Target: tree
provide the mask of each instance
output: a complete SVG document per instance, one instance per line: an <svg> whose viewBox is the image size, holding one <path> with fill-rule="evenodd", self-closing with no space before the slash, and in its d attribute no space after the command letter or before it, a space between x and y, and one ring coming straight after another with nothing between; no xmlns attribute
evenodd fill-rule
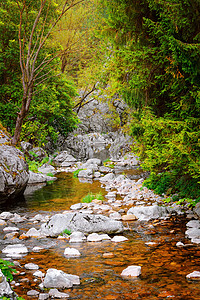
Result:
<svg viewBox="0 0 200 300"><path fill-rule="evenodd" d="M12 144L16 145L19 140L22 128L23 121L29 112L31 102L34 94L39 93L43 83L51 76L57 76L60 74L52 74L55 69L53 63L60 55L62 51L57 47L53 48L54 45L49 46L53 30L66 13L75 6L84 1L84 0L53 1L49 0L34 1L26 0L18 0L16 1L19 14L19 33L18 31L19 40L20 66L22 74L22 81L23 93L21 107L17 117L14 135L12 139Z"/></svg>
<svg viewBox="0 0 200 300"><path fill-rule="evenodd" d="M137 148L146 169L156 173L164 172L175 173L174 181L178 178L186 176L188 181L192 178L199 181L200 173L200 165L199 160L200 146L199 142L200 134L199 128L200 124L200 31L200 0L173 0L169 1L159 0L146 0L142 1L124 0L101 0L104 17L103 35L109 45L107 54L110 59L107 64L105 74L111 90L122 95L129 105L135 109L132 119L132 134L137 142Z"/></svg>

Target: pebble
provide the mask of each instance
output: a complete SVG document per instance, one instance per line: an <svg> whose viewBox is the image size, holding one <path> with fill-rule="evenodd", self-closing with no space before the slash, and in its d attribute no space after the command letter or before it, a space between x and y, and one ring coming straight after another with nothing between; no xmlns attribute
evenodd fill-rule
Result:
<svg viewBox="0 0 200 300"><path fill-rule="evenodd" d="M28 253L28 250L26 246L22 244L12 244L14 245L9 245L5 247L2 251L2 253L14 254L27 253Z"/></svg>
<svg viewBox="0 0 200 300"><path fill-rule="evenodd" d="M64 255L69 256L80 256L81 255L79 251L78 250L74 248L68 248L70 247L66 248L65 247L64 254Z"/></svg>
<svg viewBox="0 0 200 300"><path fill-rule="evenodd" d="M113 258L114 257L114 253L112 252L105 252L107 253L103 253L103 258Z"/></svg>
<svg viewBox="0 0 200 300"><path fill-rule="evenodd" d="M45 300L49 298L49 294L47 293L40 293L39 296L39 298L37 299L41 300Z"/></svg>
<svg viewBox="0 0 200 300"><path fill-rule="evenodd" d="M141 272L141 267L139 266L133 265L128 267L122 271L121 276L133 277L137 277L140 276Z"/></svg>
<svg viewBox="0 0 200 300"><path fill-rule="evenodd" d="M123 221L132 221L137 220L137 217L135 215L131 214L126 214L128 215L123 215L122 218Z"/></svg>
<svg viewBox="0 0 200 300"><path fill-rule="evenodd" d="M39 292L35 290L31 290L27 292L27 296L36 297L39 295Z"/></svg>
<svg viewBox="0 0 200 300"><path fill-rule="evenodd" d="M101 236L100 235L96 233L91 233L93 234L89 234L87 238L87 241L90 242L101 242L102 240Z"/></svg>
<svg viewBox="0 0 200 300"><path fill-rule="evenodd" d="M186 276L187 279L198 280L200 280L200 272L198 271L193 271L193 272L187 275Z"/></svg>
<svg viewBox="0 0 200 300"><path fill-rule="evenodd" d="M39 278L44 277L45 273L44 273L41 271L37 271L33 273L33 276L37 277L41 277Z"/></svg>
<svg viewBox="0 0 200 300"><path fill-rule="evenodd" d="M115 236L110 240L113 242L121 242L126 241L129 239L123 236Z"/></svg>
<svg viewBox="0 0 200 300"><path fill-rule="evenodd" d="M11 227L6 227L2 230L5 232L9 232L16 231L14 232L19 231L19 228L17 227L13 227L9 226Z"/></svg>
<svg viewBox="0 0 200 300"><path fill-rule="evenodd" d="M24 265L25 269L32 270L38 270L39 268L40 267L36 264L32 263L28 263Z"/></svg>
<svg viewBox="0 0 200 300"><path fill-rule="evenodd" d="M67 298L70 296L66 293L60 292L56 289L50 289L49 294L50 297L55 298Z"/></svg>

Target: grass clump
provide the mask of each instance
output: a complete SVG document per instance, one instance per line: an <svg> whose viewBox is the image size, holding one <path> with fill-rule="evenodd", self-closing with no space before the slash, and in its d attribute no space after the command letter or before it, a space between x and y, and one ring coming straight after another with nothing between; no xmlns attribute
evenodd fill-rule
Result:
<svg viewBox="0 0 200 300"><path fill-rule="evenodd" d="M99 192L100 193L94 194L90 192L91 193L89 193L81 199L81 202L84 203L88 203L93 202L91 201L95 199L103 201L104 199L103 195Z"/></svg>
<svg viewBox="0 0 200 300"><path fill-rule="evenodd" d="M78 176L79 172L83 170L84 169L77 169L77 170L73 172L73 176L74 178L78 178Z"/></svg>
<svg viewBox="0 0 200 300"><path fill-rule="evenodd" d="M61 233L61 236L67 235L71 235L72 232L70 231L72 230L66 229L62 231L64 232Z"/></svg>

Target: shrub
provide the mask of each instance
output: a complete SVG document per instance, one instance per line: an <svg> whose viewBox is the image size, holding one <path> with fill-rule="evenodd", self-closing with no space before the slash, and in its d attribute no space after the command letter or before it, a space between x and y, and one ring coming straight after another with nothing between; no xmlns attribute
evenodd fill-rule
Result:
<svg viewBox="0 0 200 300"><path fill-rule="evenodd" d="M12 274L13 272L16 273L16 270L11 267L15 265L12 262L1 259L0 260L0 268L5 277L6 277L7 281L11 281L13 280L13 276Z"/></svg>

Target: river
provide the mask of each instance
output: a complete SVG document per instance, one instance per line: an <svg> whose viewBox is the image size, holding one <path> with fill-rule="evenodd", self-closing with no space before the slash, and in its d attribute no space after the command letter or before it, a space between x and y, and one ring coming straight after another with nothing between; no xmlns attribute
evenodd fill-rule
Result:
<svg viewBox="0 0 200 300"><path fill-rule="evenodd" d="M200 271L200 246L194 244L187 247L180 248L176 246L177 241L182 241L189 245L190 241L185 239L184 234L186 220L185 217L174 217L167 220L156 220L148 222L142 222L136 221L128 223L130 230L123 233L129 240L121 243L113 243L109 241L97 242L87 242L74 245L72 246L80 251L81 256L76 258L66 258L64 255L64 249L69 246L67 240L51 239L51 238L39 240L35 239L31 239L27 242L30 247L37 245L46 247L41 252L30 252L21 259L18 260L22 267L17 269L21 274L14 276L14 280L18 283L14 288L18 295L26 299L30 299L27 295L27 291L34 289L39 291L38 285L41 280L36 280L33 275L33 271L25 270L23 267L25 263L32 262L39 265L41 271L46 272L48 268L56 268L68 273L80 276L81 282L80 286L75 286L73 289L63 290L70 295L70 299L105 299L109 300L116 299L138 299L153 300L157 299L194 300L200 300L200 281L190 281L186 279L186 275L194 271ZM80 199L89 192L107 194L98 181L94 181L93 183L81 182L70 173L59 173L57 181L38 190L31 194L27 195L17 203L17 205L2 207L1 211L9 211L30 217L39 213L51 215L57 212L61 212L65 210L69 210L71 205L80 202ZM141 276L135 279L125 279L120 276L122 270L130 265L138 265L142 267L142 272ZM20 225L20 229L25 231L33 225L24 223ZM107 252L113 253L113 258L104 258L103 254ZM2 253L0 258L5 258ZM1 239L3 239L3 235L1 231Z"/></svg>

